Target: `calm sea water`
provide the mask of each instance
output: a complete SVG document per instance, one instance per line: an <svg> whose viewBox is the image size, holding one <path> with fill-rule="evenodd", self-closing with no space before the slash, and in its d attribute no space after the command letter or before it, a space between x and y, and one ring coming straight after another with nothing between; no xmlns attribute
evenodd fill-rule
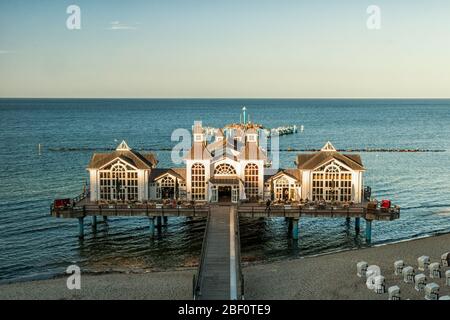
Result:
<svg viewBox="0 0 450 320"><path fill-rule="evenodd" d="M0 282L5 282L47 277L63 273L68 265L75 263L92 272L158 270L195 265L199 256L205 221L175 218L153 239L149 236L146 218L120 218L110 219L109 225L99 225L97 234L92 234L88 225L86 239L80 243L77 237L77 221L50 218L49 205L54 198L78 195L87 176L85 168L94 149L114 148L121 139L126 139L131 146L137 149L170 149L174 144L169 137L175 128L190 128L195 120L202 120L205 125L219 127L238 120L242 105L247 106L253 120L271 128L288 124L304 125L304 133L282 137L280 143L281 148L319 148L329 139L338 148L413 148L446 150L442 152L418 153L361 153L366 169L366 184L371 185L376 198L390 198L402 207L401 219L394 222L375 222L373 228L373 244L450 231L450 100L0 100ZM264 221L241 220L242 254L246 261L276 259L321 253L364 246L363 238L347 227L342 219L320 219L304 218L300 224L300 241L293 244L289 239L284 218ZM281 152L281 164L285 167L294 166L295 152ZM158 152L161 167L171 166L169 151ZM38 143L42 144L42 154L38 154Z"/></svg>

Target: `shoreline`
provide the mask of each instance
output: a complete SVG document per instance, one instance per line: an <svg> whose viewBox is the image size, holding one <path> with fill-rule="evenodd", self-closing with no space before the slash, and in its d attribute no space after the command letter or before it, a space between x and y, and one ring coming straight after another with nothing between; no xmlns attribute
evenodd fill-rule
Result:
<svg viewBox="0 0 450 320"><path fill-rule="evenodd" d="M356 276L356 262L363 260L371 264L379 265L386 280L386 286L399 285L402 291L402 299L423 299L424 293L415 291L413 285L404 283L402 278L393 274L393 264L395 260L403 259L407 265L413 266L417 273L417 257L424 255L430 256L432 262L440 260L440 255L450 250L450 232L445 234L426 236L377 245L370 247L346 250L275 261L252 262L244 265L243 270L246 286L245 299L260 299L387 299L387 294L376 294L365 287L365 280ZM67 275L59 275L52 279L17 282L0 285L0 299L137 299L192 299L192 280L197 268L188 267L175 270L153 271L139 273L131 271L125 273L115 272L82 275L82 290L69 291L66 287ZM428 281L438 283L441 287L441 295L450 295L450 287L445 287L445 279L429 279L427 274ZM443 267L442 274L450 268Z"/></svg>
<svg viewBox="0 0 450 320"><path fill-rule="evenodd" d="M331 255L344 252L356 250L361 250L371 248L412 241L449 234L450 236L450 231L444 231L438 231L431 233L418 235L413 237L409 237L392 241L386 241L374 244L370 246L365 246L341 249L306 255L304 256L288 257L290 256L285 257L261 260L244 261L242 264L243 268L254 266L281 262L286 261L297 260L307 258L318 257L326 255ZM158 268L148 269L144 268L140 269L116 270L100 271L82 271L83 275L94 276L98 276L112 274L124 275L131 274L141 274L158 273L184 271L197 270L198 265L191 265L189 266L180 266L164 269ZM38 276L27 278L27 277L16 279L6 280L0 280L0 287L7 285L39 281L54 280L66 277L68 276L64 273L60 273L47 276Z"/></svg>

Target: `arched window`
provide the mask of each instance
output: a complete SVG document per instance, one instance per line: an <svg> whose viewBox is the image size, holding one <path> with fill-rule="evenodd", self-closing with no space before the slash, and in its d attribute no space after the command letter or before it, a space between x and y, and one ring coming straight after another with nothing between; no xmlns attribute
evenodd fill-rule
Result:
<svg viewBox="0 0 450 320"><path fill-rule="evenodd" d="M173 178L169 176L165 176L158 184L157 191L157 198L168 199L173 199L175 196L175 182Z"/></svg>
<svg viewBox="0 0 450 320"><path fill-rule="evenodd" d="M229 164L223 163L225 164L221 164L216 167L214 173L216 175L234 175L236 174L236 170Z"/></svg>
<svg viewBox="0 0 450 320"><path fill-rule="evenodd" d="M192 200L205 200L206 196L206 190L205 171L205 166L199 163L197 163L192 166L191 171L191 190Z"/></svg>
<svg viewBox="0 0 450 320"><path fill-rule="evenodd" d="M333 162L330 165L320 168L313 173L313 181L312 188L313 200L340 201L352 201L352 175L349 171Z"/></svg>
<svg viewBox="0 0 450 320"><path fill-rule="evenodd" d="M250 199L257 200L259 191L259 175L258 166L255 164L251 163L246 165L245 170L245 192L248 199Z"/></svg>
<svg viewBox="0 0 450 320"><path fill-rule="evenodd" d="M174 179L168 176L164 177L161 181L161 187L175 187L175 184Z"/></svg>
<svg viewBox="0 0 450 320"><path fill-rule="evenodd" d="M132 168L125 165L119 161L108 170L102 170L99 172L100 182L100 200L119 200L123 201L128 200L138 200L138 172Z"/></svg>

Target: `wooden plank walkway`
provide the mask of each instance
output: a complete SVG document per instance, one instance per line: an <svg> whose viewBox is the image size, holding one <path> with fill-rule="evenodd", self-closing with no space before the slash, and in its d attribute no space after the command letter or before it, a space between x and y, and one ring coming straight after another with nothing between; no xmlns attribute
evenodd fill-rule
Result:
<svg viewBox="0 0 450 320"><path fill-rule="evenodd" d="M230 240L231 235L230 232L230 221L231 207L227 206L213 206L211 209L208 226L206 245L203 262L201 266L200 293L199 300L229 300L231 296L230 283L231 282Z"/></svg>

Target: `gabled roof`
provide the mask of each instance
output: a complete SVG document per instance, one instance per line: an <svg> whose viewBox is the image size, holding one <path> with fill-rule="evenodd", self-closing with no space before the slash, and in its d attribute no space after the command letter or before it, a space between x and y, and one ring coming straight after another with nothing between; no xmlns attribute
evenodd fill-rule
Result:
<svg viewBox="0 0 450 320"><path fill-rule="evenodd" d="M103 167L116 159L120 159L125 162L139 169L150 169L155 167L158 162L155 155L151 153L142 154L138 152L133 150L127 145L125 141L122 141L119 145L115 151L108 153L94 153L87 168L90 169L99 169Z"/></svg>
<svg viewBox="0 0 450 320"><path fill-rule="evenodd" d="M185 181L186 179L186 169L184 168L154 168L156 169L152 169L152 170L149 177L149 181L152 182L156 180L166 174L169 174L177 178L177 179Z"/></svg>
<svg viewBox="0 0 450 320"><path fill-rule="evenodd" d="M271 175L265 175L264 177L264 181L267 182L271 180L275 179L283 175L289 176L290 177L297 181L297 183L301 183L302 181L302 177L301 173L299 169L291 168L287 168L289 169L279 169L275 174Z"/></svg>
<svg viewBox="0 0 450 320"><path fill-rule="evenodd" d="M337 151L333 145L332 145L330 141L329 141L322 147L321 151Z"/></svg>
<svg viewBox="0 0 450 320"><path fill-rule="evenodd" d="M298 169L305 170L313 170L321 165L326 163L333 159L337 160L347 166L353 170L358 170L362 171L366 169L363 166L362 161L360 155L352 154L342 154L336 151L321 151L311 154L298 154L296 164Z"/></svg>
<svg viewBox="0 0 450 320"><path fill-rule="evenodd" d="M116 149L118 151L130 151L131 149L125 141L126 140L122 140L122 141Z"/></svg>

